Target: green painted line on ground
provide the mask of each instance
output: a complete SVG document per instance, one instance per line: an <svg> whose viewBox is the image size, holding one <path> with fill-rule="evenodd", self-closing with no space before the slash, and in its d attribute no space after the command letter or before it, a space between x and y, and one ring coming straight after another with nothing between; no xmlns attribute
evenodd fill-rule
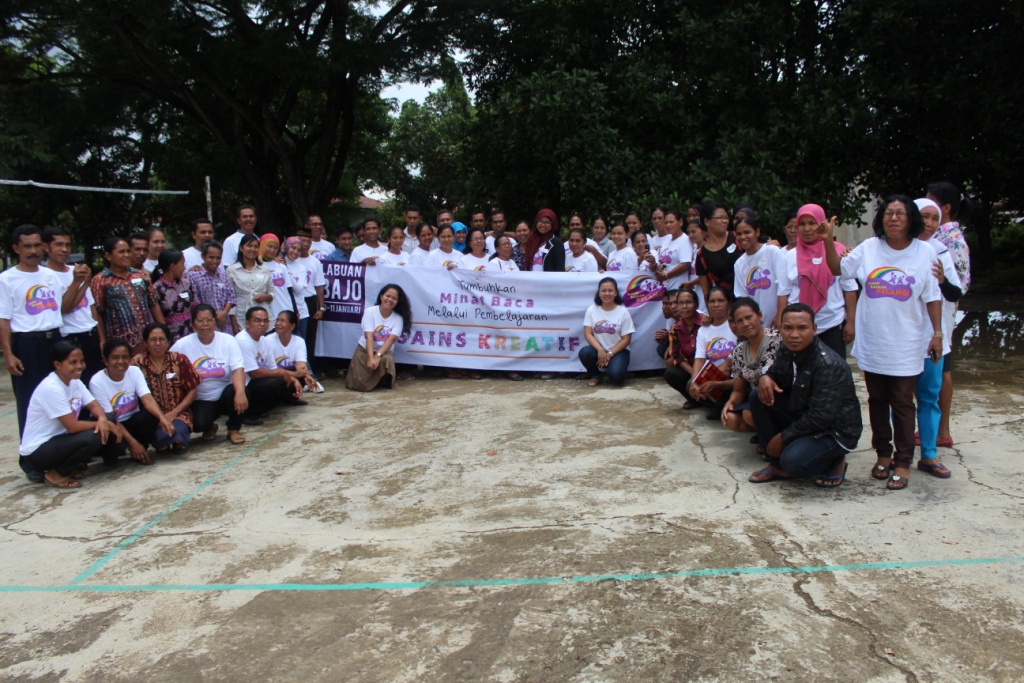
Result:
<svg viewBox="0 0 1024 683"><path fill-rule="evenodd" d="M475 579L443 581L354 583L346 584L285 583L176 585L170 584L119 585L91 585L71 584L59 586L0 586L0 593L75 592L110 593L151 592L211 592L234 591L258 592L279 591L323 591L413 590L427 588L468 587L492 587L534 585L564 585L594 583L605 581L645 581L695 577L752 576L918 569L1003 564L1018 564L1024 562L1022 557L997 557L936 560L788 567L746 567L684 570L674 572L586 575L566 577Z"/></svg>
<svg viewBox="0 0 1024 683"><path fill-rule="evenodd" d="M75 586L88 579L103 568L121 552L141 538L147 531L159 523L174 511L186 503L252 453L260 446L277 434L295 417L294 413L284 419L282 424L256 442L242 453L205 480L190 492L170 505L150 521L121 542L105 555L71 581L68 585Z"/></svg>

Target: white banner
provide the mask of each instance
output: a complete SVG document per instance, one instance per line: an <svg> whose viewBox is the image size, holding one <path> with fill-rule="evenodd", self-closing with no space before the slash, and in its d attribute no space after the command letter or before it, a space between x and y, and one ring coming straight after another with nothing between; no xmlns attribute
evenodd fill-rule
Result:
<svg viewBox="0 0 1024 683"><path fill-rule="evenodd" d="M394 348L397 363L470 369L572 372L584 370L578 359L579 348L587 343L582 330L585 311L593 303L601 278L614 277L636 328L630 344L630 370L662 369L665 363L657 354L653 333L667 324L660 307L665 288L649 275L637 273L505 273L423 267L370 266L325 262L327 312L319 326L316 349L319 356L350 358L362 333L360 323L364 306L372 306L385 284L398 284L410 299L413 322L411 332L403 334Z"/></svg>

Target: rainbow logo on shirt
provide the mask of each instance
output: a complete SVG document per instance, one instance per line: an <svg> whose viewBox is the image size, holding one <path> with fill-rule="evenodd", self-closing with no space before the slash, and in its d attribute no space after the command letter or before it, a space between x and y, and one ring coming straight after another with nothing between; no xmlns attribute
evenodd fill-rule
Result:
<svg viewBox="0 0 1024 683"><path fill-rule="evenodd" d="M295 366L294 362L287 355L283 355L276 358L275 361L278 367L290 370L294 370Z"/></svg>
<svg viewBox="0 0 1024 683"><path fill-rule="evenodd" d="M373 336L375 342L383 343L387 341L388 338L391 334L391 328L387 327L383 325L379 325L374 331Z"/></svg>
<svg viewBox="0 0 1024 683"><path fill-rule="evenodd" d="M56 299L53 291L48 287L44 285L34 285L27 290L25 304L26 312L32 315L37 315L47 311L54 311L58 310Z"/></svg>
<svg viewBox="0 0 1024 683"><path fill-rule="evenodd" d="M533 265L543 265L544 254L538 251L534 254L533 261Z"/></svg>
<svg viewBox="0 0 1024 683"><path fill-rule="evenodd" d="M670 250L666 249L657 248L656 251L658 251L658 261L665 265L671 265L672 261L672 255Z"/></svg>
<svg viewBox="0 0 1024 683"><path fill-rule="evenodd" d="M631 280L627 286L623 299L624 303L627 308L634 308L649 302L660 301L663 299L665 292L665 287L654 278L648 275L638 275Z"/></svg>
<svg viewBox="0 0 1024 683"><path fill-rule="evenodd" d="M110 402L111 408L118 417L121 417L135 411L138 406L138 400L136 395L122 391L117 393L111 397Z"/></svg>
<svg viewBox="0 0 1024 683"><path fill-rule="evenodd" d="M79 417L82 407L82 399L76 395L75 397L71 398L69 403L70 403L71 414L77 419Z"/></svg>
<svg viewBox="0 0 1024 683"><path fill-rule="evenodd" d="M198 375L202 380L209 379L224 378L227 374L224 363L214 358L206 356L202 356L192 363Z"/></svg>
<svg viewBox="0 0 1024 683"><path fill-rule="evenodd" d="M569 265L571 266L566 266L565 271L566 272L573 272L577 273L582 271L575 266L573 265Z"/></svg>
<svg viewBox="0 0 1024 683"><path fill-rule="evenodd" d="M272 271L272 282L275 287L281 287L285 286L285 277L284 272L275 270L276 271Z"/></svg>
<svg viewBox="0 0 1024 683"><path fill-rule="evenodd" d="M485 266L483 265L481 265L476 267L472 270L479 271L483 271L485 270ZM400 264L403 265L405 264Z"/></svg>
<svg viewBox="0 0 1024 683"><path fill-rule="evenodd" d="M458 264L458 263L452 260L444 260L441 267L448 268L459 265Z"/></svg>
<svg viewBox="0 0 1024 683"><path fill-rule="evenodd" d="M707 359L713 361L718 361L727 359L730 355L735 345L733 341L721 337L717 337L710 340L706 345L705 350Z"/></svg>
<svg viewBox="0 0 1024 683"><path fill-rule="evenodd" d="M769 269L764 269L759 266L755 266L747 273L746 280L746 287L747 291L752 293L758 290L764 290L769 289L772 283L768 276L772 273Z"/></svg>
<svg viewBox="0 0 1024 683"><path fill-rule="evenodd" d="M865 283L864 289L867 296L872 299L885 298L890 298L900 301L908 301L913 294L912 285L916 283L915 277L908 275L901 269L889 266L884 266L871 271Z"/></svg>
<svg viewBox="0 0 1024 683"><path fill-rule="evenodd" d="M72 312L76 312L83 309L88 308L89 304L87 295L83 295L79 302L74 308Z"/></svg>
<svg viewBox="0 0 1024 683"><path fill-rule="evenodd" d="M594 334L616 334L616 327L615 323L605 320L600 320L592 327Z"/></svg>
<svg viewBox="0 0 1024 683"><path fill-rule="evenodd" d="M622 266L620 262L616 260L612 260L607 263L606 271L609 272L620 271Z"/></svg>

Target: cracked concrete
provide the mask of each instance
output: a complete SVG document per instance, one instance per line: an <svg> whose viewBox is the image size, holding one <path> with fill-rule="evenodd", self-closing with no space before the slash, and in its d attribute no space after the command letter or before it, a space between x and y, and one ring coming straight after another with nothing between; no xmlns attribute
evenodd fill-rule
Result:
<svg viewBox="0 0 1024 683"><path fill-rule="evenodd" d="M817 573L763 573L526 585L475 585L334 592L197 590L192 592L0 592L0 674L6 680L104 681L645 681L714 680L963 681L1024 680L1024 564L954 565L961 560L1024 555L1024 480L1019 473L1024 397L991 389L958 390L954 423L955 449L939 450L954 478L941 481L913 470L909 490L892 494L867 475L874 460L865 433L842 488L826 491L798 481L753 486L745 477L762 465L745 434L727 434L699 410L683 413L678 395L656 379L636 379L619 389L566 380L513 384L494 378L481 382L421 379L388 393L352 394L333 381L286 425L277 411L263 427L246 430L250 445L273 433L266 442L104 565L85 585L338 584L657 574L707 569L771 568L941 561L945 565ZM87 477L83 490L70 494L26 483L12 457L0 470L0 559L5 585L61 586L72 579L243 452L222 442L196 446L188 460L168 456L149 469L131 465ZM12 443L16 424L0 418L0 438ZM0 401L12 401L5 384Z"/></svg>

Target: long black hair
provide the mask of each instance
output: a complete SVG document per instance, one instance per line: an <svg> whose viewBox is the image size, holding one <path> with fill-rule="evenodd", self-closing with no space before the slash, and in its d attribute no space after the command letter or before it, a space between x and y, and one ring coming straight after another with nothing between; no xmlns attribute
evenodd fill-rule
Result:
<svg viewBox="0 0 1024 683"><path fill-rule="evenodd" d="M904 205L907 215L909 225L907 234L910 239L916 239L924 230L924 224L919 210L914 200L903 194L894 194L885 198L878 208L873 221L873 229L876 236L881 239L886 239L884 213L890 203L900 202Z"/></svg>
<svg viewBox="0 0 1024 683"><path fill-rule="evenodd" d="M151 272L151 279L154 283L160 277L167 272L170 266L175 264L183 259L183 253L179 250L167 248L161 251L156 268Z"/></svg>
<svg viewBox="0 0 1024 683"><path fill-rule="evenodd" d="M595 304L602 305L603 303L600 297L600 290L602 285L607 282L612 283L616 291L616 295L614 301L616 305L621 305L623 300L619 291L617 281L612 277L605 277L599 281L599 284L594 299Z"/></svg>
<svg viewBox="0 0 1024 683"><path fill-rule="evenodd" d="M945 180L927 185L927 193L936 199L939 206L950 205L949 216L951 220L963 222L968 220L973 210L973 201L955 185Z"/></svg>
<svg viewBox="0 0 1024 683"><path fill-rule="evenodd" d="M394 311L402 317L403 323L403 333L410 333L412 322L411 317L411 308L409 300L405 292L399 285L392 283L387 283L380 291L377 297L375 305L380 306L382 302L382 295L389 289L393 289L396 291L398 298Z"/></svg>
<svg viewBox="0 0 1024 683"><path fill-rule="evenodd" d="M237 263L243 263L243 258L242 247L246 245L250 242L256 242L258 247L259 239L253 232L249 234L243 235L239 242L236 260ZM261 265L262 261L257 254L255 261L255 265Z"/></svg>

